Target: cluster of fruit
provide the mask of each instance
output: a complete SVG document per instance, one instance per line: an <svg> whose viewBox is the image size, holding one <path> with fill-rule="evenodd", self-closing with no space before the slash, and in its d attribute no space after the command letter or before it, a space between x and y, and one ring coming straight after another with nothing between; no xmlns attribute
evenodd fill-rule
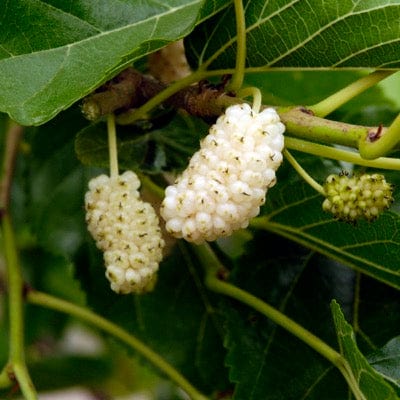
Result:
<svg viewBox="0 0 400 400"><path fill-rule="evenodd" d="M259 214L260 206L264 203L267 190L276 183L276 171L282 161L285 128L275 110L270 107L256 113L247 103L228 107L225 113L221 115L200 144L200 149L192 157L185 171L176 180L174 184L166 188L165 197L161 205L160 213L166 223L166 230L175 237L199 244L232 234L235 230L247 227L251 218ZM85 199L88 229L104 254L107 278L111 281L111 288L118 293L141 293L151 290L154 285L164 245L157 215L150 204L142 201L138 191L140 183L135 173L128 171L112 179L103 174L91 180ZM323 203L323 210L331 212L337 219L353 222L361 218L373 220L392 203L392 186L386 182L383 176L378 174L349 177L344 175L329 175L324 186L325 199Z"/></svg>

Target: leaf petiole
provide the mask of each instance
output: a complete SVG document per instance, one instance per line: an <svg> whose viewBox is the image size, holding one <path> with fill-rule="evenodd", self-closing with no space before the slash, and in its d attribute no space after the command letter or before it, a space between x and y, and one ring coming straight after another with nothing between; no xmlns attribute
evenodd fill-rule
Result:
<svg viewBox="0 0 400 400"><path fill-rule="evenodd" d="M192 248L197 255L205 271L205 285L212 291L225 295L241 302L256 310L289 332L308 345L338 368L344 377L357 400L367 400L359 387L356 379L347 360L339 353L319 338L273 307L256 297L246 291L218 278L218 272L225 270L225 268L219 260L208 244L197 246L193 245Z"/></svg>
<svg viewBox="0 0 400 400"><path fill-rule="evenodd" d="M237 48L236 53L236 60L235 71L232 77L232 79L227 88L229 90L235 92L239 90L242 86L244 78L245 71L246 57L246 26L244 9L242 0L233 0L235 10L236 24L236 34L237 32L236 41Z"/></svg>

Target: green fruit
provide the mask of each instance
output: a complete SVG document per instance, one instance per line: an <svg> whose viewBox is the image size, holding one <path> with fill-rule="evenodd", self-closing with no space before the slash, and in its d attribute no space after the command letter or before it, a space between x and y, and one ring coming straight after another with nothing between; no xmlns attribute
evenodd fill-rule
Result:
<svg viewBox="0 0 400 400"><path fill-rule="evenodd" d="M392 193L393 189L392 185L387 183L383 175L379 174L364 174L360 176L354 176L350 177L345 174L337 175L331 174L326 180L324 187L326 197L322 206L323 210L332 213L337 219L349 222L354 222L360 219L365 219L369 221L375 220L382 212L388 209L393 201Z"/></svg>

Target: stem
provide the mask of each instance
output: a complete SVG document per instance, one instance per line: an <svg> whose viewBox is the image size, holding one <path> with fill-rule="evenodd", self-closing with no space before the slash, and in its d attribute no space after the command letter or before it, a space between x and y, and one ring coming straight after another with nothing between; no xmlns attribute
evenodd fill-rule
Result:
<svg viewBox="0 0 400 400"><path fill-rule="evenodd" d="M243 98L249 96L250 94L253 98L252 110L257 113L259 113L261 108L262 102L262 95L260 90L256 87L246 87L248 88L241 89L238 94L238 96Z"/></svg>
<svg viewBox="0 0 400 400"><path fill-rule="evenodd" d="M8 129L7 134L6 146L4 150L4 156L1 174L0 191L0 210L6 210L9 208L10 194L12 179L17 152L20 141L23 131L23 127L10 120Z"/></svg>
<svg viewBox="0 0 400 400"><path fill-rule="evenodd" d="M131 124L140 119L148 117L148 112L163 102L167 107L182 108L192 115L210 119L217 117L230 105L242 103L243 99L239 97L233 97L221 88L201 84L191 85L194 83L215 76L234 73L235 69L224 69L209 71L205 70L207 64L203 64L197 71L167 87L162 83L143 75L139 72L132 69L125 70L118 85L126 81L126 87L113 90L113 83L110 83L110 88L103 92L92 94L86 101L86 105L97 109L96 117L103 115L104 110L122 110L128 107L133 107L130 111L118 115L116 121L123 125ZM292 106L290 107L278 107L277 110L283 123L285 124L288 135L323 143L338 144L358 149L361 138L377 138L378 134L384 136L387 128L361 126L332 121L315 116L311 110L301 106ZM253 109L258 108L258 98L253 89L244 89L242 94L251 93L254 97ZM107 103L108 93L112 99L111 103ZM136 94L134 99L129 98L129 94ZM115 91L124 93L120 97ZM129 104L126 99L130 99Z"/></svg>
<svg viewBox="0 0 400 400"><path fill-rule="evenodd" d="M286 148L283 150L283 154L293 167L300 176L313 188L322 195L324 196L326 195L324 190L322 186L311 177L307 172L297 161L287 149Z"/></svg>
<svg viewBox="0 0 400 400"><path fill-rule="evenodd" d="M0 389L5 389L10 387L14 384L14 380L11 378L13 373L12 368L13 367L9 364L6 364L3 368L0 373Z"/></svg>
<svg viewBox="0 0 400 400"><path fill-rule="evenodd" d="M115 178L119 175L118 164L118 155L117 144L116 133L115 118L114 114L109 114L107 118L108 142L109 150L110 178Z"/></svg>
<svg viewBox="0 0 400 400"><path fill-rule="evenodd" d="M370 159L375 159L384 155L391 151L400 141L400 113L395 119L387 130L383 134L379 128L375 135L370 134L360 138L359 145L359 150L361 158Z"/></svg>
<svg viewBox="0 0 400 400"><path fill-rule="evenodd" d="M68 314L80 319L117 338L146 358L157 367L166 375L186 392L190 396L192 400L207 400L208 398L202 394L186 380L187 379L176 370L160 356L135 337L115 324L85 308L47 294L36 291L30 291L27 295L27 299L30 303L42 306Z"/></svg>
<svg viewBox="0 0 400 400"><path fill-rule="evenodd" d="M23 132L23 128L12 121L10 121L8 129L4 155L4 159L1 179L0 204L0 213L3 243L5 259L7 267L8 291L9 337L9 355L7 364L0 373L0 383L1 387L6 387L12 384L14 380L14 376L20 387L22 393L27 400L36 400L37 396L36 392L26 367L24 349L24 318L23 295L23 286L22 273L19 261L14 232L11 221L9 208L12 179L21 136Z"/></svg>
<svg viewBox="0 0 400 400"><path fill-rule="evenodd" d="M353 98L392 74L397 71L389 70L379 70L361 78L316 104L308 107L316 116L324 117L332 112Z"/></svg>
<svg viewBox="0 0 400 400"><path fill-rule="evenodd" d="M376 132L377 128L373 127L360 126L336 121L329 120L314 116L311 111L302 107L282 107L277 109L278 114L280 115L281 121L285 124L287 133L293 136L318 142L333 144L338 144L354 148L358 148L360 138L363 138Z"/></svg>
<svg viewBox="0 0 400 400"><path fill-rule="evenodd" d="M17 253L15 239L13 230L8 212L5 212L2 218L2 225L5 256L7 265L9 296L9 321L10 325L9 356L9 364L20 386L21 391L27 400L37 400L37 395L35 389L29 375L25 364L24 347L24 313L22 295L23 297L23 284L22 275Z"/></svg>
<svg viewBox="0 0 400 400"><path fill-rule="evenodd" d="M143 105L130 113L126 113L119 116L117 119L118 124L125 125L131 124L136 121L141 119L146 118L147 114L154 108L179 91L191 84L205 78L207 75L207 71L199 70L180 80L175 82L157 94L149 100Z"/></svg>
<svg viewBox="0 0 400 400"><path fill-rule="evenodd" d="M367 160L363 158L356 152L319 144L299 139L285 136L285 147L291 149L327 158L343 161L362 166L380 169L395 170L400 170L400 159L396 158L381 157L374 160Z"/></svg>
<svg viewBox="0 0 400 400"><path fill-rule="evenodd" d="M244 78L245 71L246 57L246 26L244 9L242 0L233 0L234 4L236 20L236 30L237 34L236 39L237 46L236 59L235 71L231 81L227 88L229 90L235 92L239 90L242 86Z"/></svg>
<svg viewBox="0 0 400 400"><path fill-rule="evenodd" d="M208 244L200 246L192 246L200 261L205 270L205 284L210 290L233 298L255 309L281 327L289 332L308 345L338 368L348 383L353 393L357 400L366 400L360 389L349 364L343 356L319 338L273 307L249 293L227 282L221 280L217 278L218 272L225 269Z"/></svg>

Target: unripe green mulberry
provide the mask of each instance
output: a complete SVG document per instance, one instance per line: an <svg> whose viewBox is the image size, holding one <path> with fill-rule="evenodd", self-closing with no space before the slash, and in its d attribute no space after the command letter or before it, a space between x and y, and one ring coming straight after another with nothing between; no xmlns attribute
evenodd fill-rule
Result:
<svg viewBox="0 0 400 400"><path fill-rule="evenodd" d="M168 187L165 192L166 195L160 210L161 216L165 219L167 231L177 238L183 238L188 241L196 243L215 240L219 237L231 235L234 230L247 227L250 219L258 215L261 206L265 201L266 191L276 183L275 172L282 162L282 151L284 144L283 134L285 129L276 111L272 107L256 113L248 104L229 106L210 129L209 134L202 140L200 150L193 155L187 168L174 184Z"/></svg>
<svg viewBox="0 0 400 400"><path fill-rule="evenodd" d="M164 246L164 241L161 236L158 218L151 204L141 201L138 189L141 184L133 171L128 171L112 179L105 175L101 175L89 181L89 190L85 196L86 220L89 231L95 240L97 247L103 251L106 268L106 276L111 283L111 289L118 293L126 294L131 292L138 293L146 292L152 289L155 283L158 265L162 258L162 250Z"/></svg>
<svg viewBox="0 0 400 400"><path fill-rule="evenodd" d="M326 198L323 203L323 210L332 213L337 219L349 222L353 222L363 218L369 221L376 219L384 210L388 209L393 201L392 194L392 185L388 184L382 174L366 174L359 176L336 175L332 174L326 180L324 187Z"/></svg>

